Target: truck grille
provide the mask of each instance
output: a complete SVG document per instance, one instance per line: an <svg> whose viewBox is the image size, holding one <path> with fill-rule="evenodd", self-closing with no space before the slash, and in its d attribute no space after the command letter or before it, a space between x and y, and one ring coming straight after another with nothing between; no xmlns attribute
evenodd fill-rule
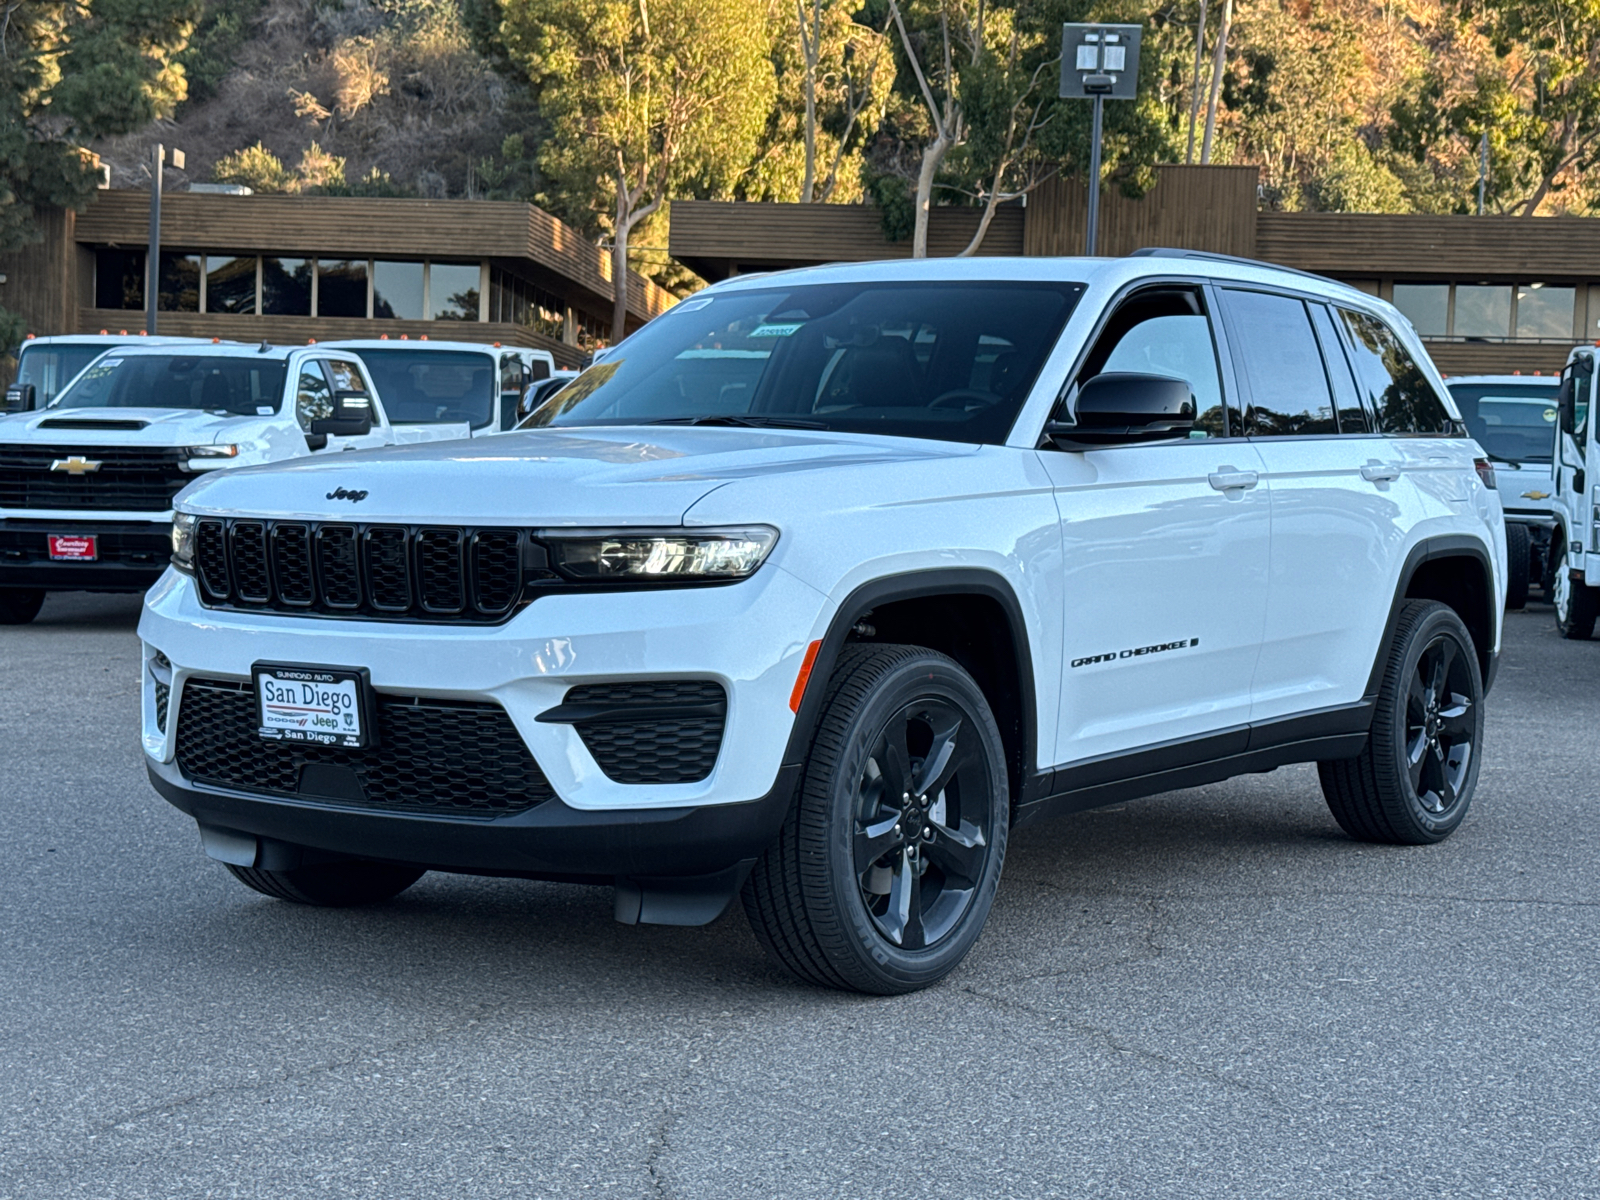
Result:
<svg viewBox="0 0 1600 1200"><path fill-rule="evenodd" d="M726 695L722 685L714 681L669 680L578 686L567 691L562 706L576 709L572 724L603 773L614 782L633 784L694 783L709 776L717 760L724 731ZM591 716L577 715L587 708Z"/></svg>
<svg viewBox="0 0 1600 1200"><path fill-rule="evenodd" d="M173 496L196 477L182 469L186 460L180 448L166 448L0 445L0 508L158 512L171 509ZM54 464L76 458L99 464L97 468L77 475L53 469Z"/></svg>
<svg viewBox="0 0 1600 1200"><path fill-rule="evenodd" d="M261 740L257 732L255 699L247 683L193 677L184 684L177 713L176 752L179 767L188 779L220 787L304 800L391 811L491 818L523 811L553 798L553 791L504 709L496 704L378 696L378 745L360 750Z"/></svg>
<svg viewBox="0 0 1600 1200"><path fill-rule="evenodd" d="M544 561L544 551L517 529L414 526L333 522L201 519L196 528L195 559L202 601L211 607L417 621L497 622L509 616L523 598L526 560Z"/></svg>

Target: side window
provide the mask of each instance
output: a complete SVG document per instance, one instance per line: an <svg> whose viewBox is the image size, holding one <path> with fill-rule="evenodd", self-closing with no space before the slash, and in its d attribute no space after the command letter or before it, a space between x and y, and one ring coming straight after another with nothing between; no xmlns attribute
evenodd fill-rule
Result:
<svg viewBox="0 0 1600 1200"><path fill-rule="evenodd" d="M358 364L347 360L325 360L324 366L332 382L333 389L337 391L349 391L366 393L368 388L365 378Z"/></svg>
<svg viewBox="0 0 1600 1200"><path fill-rule="evenodd" d="M1340 432L1346 434L1372 432L1368 414L1362 403L1333 317L1325 304L1307 303L1331 383Z"/></svg>
<svg viewBox="0 0 1600 1200"><path fill-rule="evenodd" d="M1574 371L1573 381L1574 387L1574 418L1575 438L1581 447L1584 443L1593 386L1593 374L1582 374Z"/></svg>
<svg viewBox="0 0 1600 1200"><path fill-rule="evenodd" d="M1447 434L1454 431L1454 424L1443 403L1396 334L1376 316L1340 308L1338 312L1358 387L1364 400L1375 414L1378 432L1393 434Z"/></svg>
<svg viewBox="0 0 1600 1200"><path fill-rule="evenodd" d="M1338 433L1329 381L1305 302L1295 296L1231 289L1224 292L1231 319L1232 342L1248 394L1247 428L1251 436L1324 436Z"/></svg>
<svg viewBox="0 0 1600 1200"><path fill-rule="evenodd" d="M295 408L297 420L303 432L310 433L311 422L332 417L332 390L322 372L320 363L311 361L303 363L298 377Z"/></svg>
<svg viewBox="0 0 1600 1200"><path fill-rule="evenodd" d="M1197 288L1163 288L1134 294L1116 310L1094 346L1077 381L1080 385L1105 372L1128 372L1159 375L1186 380L1196 400L1195 434L1219 438L1230 434L1226 418L1219 361L1209 319Z"/></svg>
<svg viewBox="0 0 1600 1200"><path fill-rule="evenodd" d="M500 393L521 393L529 377L524 363L515 353L502 353L500 360Z"/></svg>

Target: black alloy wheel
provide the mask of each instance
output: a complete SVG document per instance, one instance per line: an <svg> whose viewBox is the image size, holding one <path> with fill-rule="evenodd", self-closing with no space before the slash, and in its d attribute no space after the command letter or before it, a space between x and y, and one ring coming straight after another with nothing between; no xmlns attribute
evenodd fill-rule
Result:
<svg viewBox="0 0 1600 1200"><path fill-rule="evenodd" d="M1405 747L1408 778L1422 808L1436 817L1443 817L1463 798L1463 785L1472 766L1478 728L1474 684L1463 649L1446 633L1438 633L1425 646L1411 674L1405 709Z"/></svg>

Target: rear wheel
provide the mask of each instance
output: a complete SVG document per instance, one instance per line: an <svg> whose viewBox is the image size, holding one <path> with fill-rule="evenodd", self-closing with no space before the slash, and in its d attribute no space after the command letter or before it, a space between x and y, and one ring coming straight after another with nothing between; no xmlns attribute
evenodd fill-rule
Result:
<svg viewBox="0 0 1600 1200"><path fill-rule="evenodd" d="M1506 608L1513 610L1524 609L1528 598L1531 566L1530 560L1531 542L1527 526L1509 522L1506 526L1507 554L1507 587Z"/></svg>
<svg viewBox="0 0 1600 1200"><path fill-rule="evenodd" d="M46 594L43 589L11 588L0 588L0 625L20 625L32 622L41 609Z"/></svg>
<svg viewBox="0 0 1600 1200"><path fill-rule="evenodd" d="M1318 763L1320 779L1330 811L1343 829L1358 840L1396 844L1425 844L1441 841L1456 829L1468 810L1478 776L1483 724L1481 675L1471 635L1453 610L1435 601L1409 601L1402 609L1384 670L1367 746L1357 758Z"/></svg>
<svg viewBox="0 0 1600 1200"><path fill-rule="evenodd" d="M930 985L954 969L978 938L992 905L1007 845L1009 801L1004 749L990 706L971 676L947 656L915 646L848 647L833 673L797 800L776 839L754 869L742 897L756 936L779 963L810 983L877 994L904 993Z"/></svg>
<svg viewBox="0 0 1600 1200"><path fill-rule="evenodd" d="M267 896L302 904L333 907L357 906L387 900L409 888L425 873L423 868L358 860L299 867L292 870L270 870L225 864L230 872L248 887Z"/></svg>
<svg viewBox="0 0 1600 1200"><path fill-rule="evenodd" d="M1562 637L1573 640L1586 640L1592 637L1597 618L1600 614L1600 589L1592 588L1571 578L1564 544L1557 552L1553 583L1554 588L1553 603L1557 630Z"/></svg>

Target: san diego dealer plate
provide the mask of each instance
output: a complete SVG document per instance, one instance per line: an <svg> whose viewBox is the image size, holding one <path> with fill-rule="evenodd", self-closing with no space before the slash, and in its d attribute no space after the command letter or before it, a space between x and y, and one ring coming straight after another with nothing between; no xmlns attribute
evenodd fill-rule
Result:
<svg viewBox="0 0 1600 1200"><path fill-rule="evenodd" d="M371 727L370 683L365 669L344 669L294 665L257 663L251 668L258 709L258 732L266 740L306 742L348 748L362 748L369 744Z"/></svg>

